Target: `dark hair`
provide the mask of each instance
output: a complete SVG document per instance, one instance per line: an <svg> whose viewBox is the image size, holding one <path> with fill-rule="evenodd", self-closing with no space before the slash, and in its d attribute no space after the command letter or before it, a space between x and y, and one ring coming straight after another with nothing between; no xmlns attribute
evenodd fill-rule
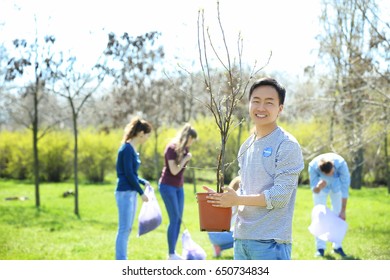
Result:
<svg viewBox="0 0 390 280"><path fill-rule="evenodd" d="M122 140L122 144L131 139L137 136L138 133L142 131L146 134L150 133L152 130L152 125L146 121L142 120L138 117L134 117L126 127L125 127L123 136Z"/></svg>
<svg viewBox="0 0 390 280"><path fill-rule="evenodd" d="M321 159L319 162L319 167L322 172L326 174L330 173L333 167L333 163L330 161L325 159Z"/></svg>
<svg viewBox="0 0 390 280"><path fill-rule="evenodd" d="M254 83L251 87L249 93L249 99L251 98L253 91L257 88L261 86L271 86L278 92L279 100L279 104L284 104L286 89L274 79L273 78L265 77L254 82Z"/></svg>

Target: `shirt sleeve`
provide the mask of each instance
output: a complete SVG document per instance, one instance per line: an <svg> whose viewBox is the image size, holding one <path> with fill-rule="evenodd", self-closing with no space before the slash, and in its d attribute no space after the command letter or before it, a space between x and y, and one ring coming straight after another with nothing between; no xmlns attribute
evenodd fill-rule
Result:
<svg viewBox="0 0 390 280"><path fill-rule="evenodd" d="M350 177L350 175L348 167L346 162L344 160L336 171L338 176L338 179L340 183L340 187L342 195L342 198L348 198L349 196Z"/></svg>
<svg viewBox="0 0 390 280"><path fill-rule="evenodd" d="M271 189L264 191L266 206L267 209L279 208L283 208L289 203L292 194L296 189L298 185L298 180L300 172L304 169L304 163L301 149L298 143L291 141L283 141L281 144L277 152L276 159L276 169L274 183L273 187Z"/></svg>
<svg viewBox="0 0 390 280"><path fill-rule="evenodd" d="M167 160L176 160L177 155L176 152L173 147L169 146L166 151L165 156Z"/></svg>
<svg viewBox="0 0 390 280"><path fill-rule="evenodd" d="M320 175L320 171L319 171L317 166L315 162L313 162L309 164L309 166L308 170L309 174L310 188L313 190L317 185L321 178Z"/></svg>
<svg viewBox="0 0 390 280"><path fill-rule="evenodd" d="M122 159L123 161L122 163L124 167L124 170L126 178L131 186L133 186L136 191L137 191L141 196L144 192L140 186L139 181L139 180L135 166L136 166L136 162L137 160L135 156L133 151L128 148L124 150L124 155Z"/></svg>

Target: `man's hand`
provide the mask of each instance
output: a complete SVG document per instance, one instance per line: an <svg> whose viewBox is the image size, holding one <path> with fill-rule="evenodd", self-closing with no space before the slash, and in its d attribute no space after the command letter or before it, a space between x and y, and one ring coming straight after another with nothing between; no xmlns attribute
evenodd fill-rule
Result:
<svg viewBox="0 0 390 280"><path fill-rule="evenodd" d="M319 193L322 189L326 187L327 184L326 181L322 180L320 180L317 185L313 190L314 193Z"/></svg>
<svg viewBox="0 0 390 280"><path fill-rule="evenodd" d="M217 192L212 189L206 186L203 186L203 189L207 191L209 193L215 193Z"/></svg>
<svg viewBox="0 0 390 280"><path fill-rule="evenodd" d="M345 221L346 219L346 212L342 210L339 214L339 217L343 220Z"/></svg>
<svg viewBox="0 0 390 280"><path fill-rule="evenodd" d="M238 205L238 196L236 192L233 188L229 187L223 187L224 192L223 193L209 192L209 194L206 198L208 199L207 202L212 204L212 206L217 207L225 207L223 208L231 207L237 205Z"/></svg>

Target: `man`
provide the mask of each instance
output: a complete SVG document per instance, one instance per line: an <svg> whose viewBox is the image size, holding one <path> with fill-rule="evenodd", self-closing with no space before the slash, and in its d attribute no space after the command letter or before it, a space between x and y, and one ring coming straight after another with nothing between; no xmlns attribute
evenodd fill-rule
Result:
<svg viewBox="0 0 390 280"><path fill-rule="evenodd" d="M340 155L333 153L325 153L327 154L322 154L314 158L309 164L308 168L310 180L310 186L313 192L314 205L322 204L326 206L328 195L330 198L332 206L332 211L342 219L346 220L346 212L347 200L349 195L350 175L346 161ZM326 249L326 242L316 237L316 257L323 257ZM347 257L342 248L341 242L339 243L333 243L333 252L339 254L343 258Z"/></svg>
<svg viewBox="0 0 390 280"><path fill-rule="evenodd" d="M264 78L257 81L251 86L249 94L249 114L255 126L255 133L248 138L241 147L238 156L238 161L240 169L239 176L234 180L240 180L240 194L238 194L229 186L224 193L210 193L208 201L216 207L229 207L238 205L238 213L234 230L234 259L239 260L291 260L292 234L292 221L299 175L304 167L302 152L299 144L293 136L277 125L277 119L283 109L286 90L273 78Z"/></svg>

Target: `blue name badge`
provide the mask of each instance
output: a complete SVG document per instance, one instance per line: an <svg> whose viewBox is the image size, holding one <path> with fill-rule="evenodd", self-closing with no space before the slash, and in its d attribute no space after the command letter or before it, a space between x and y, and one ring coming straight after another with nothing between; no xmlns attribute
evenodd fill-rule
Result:
<svg viewBox="0 0 390 280"><path fill-rule="evenodd" d="M272 148L270 147L268 147L264 149L263 152L263 157L270 157L272 154Z"/></svg>

